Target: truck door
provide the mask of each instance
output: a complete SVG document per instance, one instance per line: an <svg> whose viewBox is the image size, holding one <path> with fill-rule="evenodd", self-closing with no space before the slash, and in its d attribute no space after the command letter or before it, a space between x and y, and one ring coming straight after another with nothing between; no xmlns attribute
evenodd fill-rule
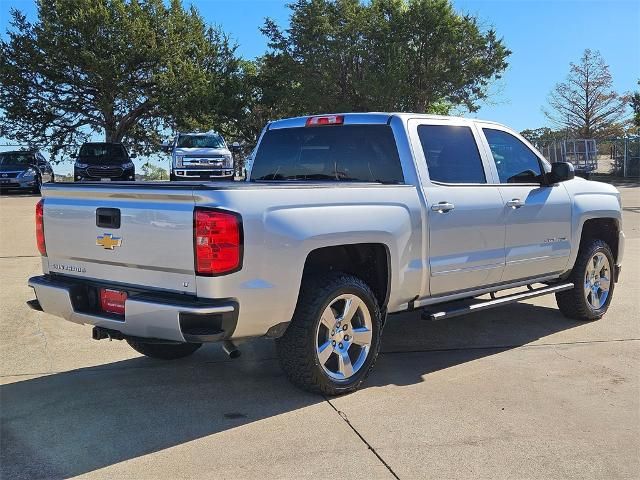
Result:
<svg viewBox="0 0 640 480"><path fill-rule="evenodd" d="M499 282L504 268L505 252L504 205L497 185L493 184L491 174L486 161L481 155L477 145L478 133L472 123L464 120L415 120L409 121L409 130L412 140L418 171L423 178L421 182L427 206L429 277L429 295L440 295L478 288Z"/></svg>
<svg viewBox="0 0 640 480"><path fill-rule="evenodd" d="M544 161L528 146L516 136L502 127L484 124L481 128L493 161L491 165L499 182L499 187L504 203L506 232L505 241L505 251L506 263L502 281L513 281L562 272L566 267L571 249L571 200L565 188L561 184L547 185L544 176Z"/></svg>

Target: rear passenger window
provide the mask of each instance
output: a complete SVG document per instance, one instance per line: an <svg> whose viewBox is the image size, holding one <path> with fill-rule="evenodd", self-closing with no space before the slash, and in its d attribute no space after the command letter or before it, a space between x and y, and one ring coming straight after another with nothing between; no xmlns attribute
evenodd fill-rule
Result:
<svg viewBox="0 0 640 480"><path fill-rule="evenodd" d="M487 183L482 162L472 131L469 127L461 126L435 125L419 125L418 132L426 160L430 178L433 181L447 183Z"/></svg>
<svg viewBox="0 0 640 480"><path fill-rule="evenodd" d="M483 130L493 156L499 176L500 183L530 183L540 182L541 178L541 171L540 162L537 156L524 144L518 139L509 133L499 130L484 128Z"/></svg>
<svg viewBox="0 0 640 480"><path fill-rule="evenodd" d="M340 126L302 127L267 130L262 138L255 156L251 174L251 181L321 181L403 183L403 174L394 136L390 126L386 125L342 125Z"/></svg>

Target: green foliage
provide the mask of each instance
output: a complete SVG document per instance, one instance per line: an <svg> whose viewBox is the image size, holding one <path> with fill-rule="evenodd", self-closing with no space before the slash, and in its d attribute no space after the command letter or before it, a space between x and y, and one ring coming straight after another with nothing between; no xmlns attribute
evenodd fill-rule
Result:
<svg viewBox="0 0 640 480"><path fill-rule="evenodd" d="M26 143L49 147L54 156L71 144L81 143L93 133L104 133L106 141L124 141L135 151L150 151L164 129L199 127L234 116L239 67L234 48L220 31L208 27L195 9L184 9L180 0L171 0L167 5L161 0L38 0L38 20L31 24L20 11L12 10L11 30L0 46L0 105L3 113L0 119L0 135Z"/></svg>
<svg viewBox="0 0 640 480"><path fill-rule="evenodd" d="M373 0L369 3L358 0L297 0L291 7L290 27L285 31L268 19L261 31L269 38L270 52L259 61L260 76L258 88L262 89L262 109L289 115L296 115L321 112L360 111L403 111L447 113L452 106L463 106L472 111L477 110L479 101L486 98L488 85L507 67L506 59L510 53L493 30L482 31L475 17L457 14L448 0Z"/></svg>
<svg viewBox="0 0 640 480"><path fill-rule="evenodd" d="M539 144L539 143L552 141L560 139L564 137L564 134L561 132L555 131L550 128L546 127L542 127L535 129L527 129L520 132L521 135L533 144Z"/></svg>
<svg viewBox="0 0 640 480"><path fill-rule="evenodd" d="M162 133L214 128L230 139L253 143L265 123L276 118L314 113L345 111L410 111L446 114L455 106L475 111L492 81L500 77L510 53L492 29L483 30L475 17L456 13L449 0L296 0L291 6L290 28L283 30L269 19L261 30L269 39L269 52L255 61L238 59L234 47L221 30L208 27L195 8L184 8L180 0L37 0L39 18L32 24L18 10L12 10L11 27L5 40L0 41L0 136L51 150L54 159L96 134L104 134L106 141L124 141L132 152L147 153L157 149Z"/></svg>
<svg viewBox="0 0 640 480"><path fill-rule="evenodd" d="M633 111L633 124L638 132L640 132L640 91L634 91L630 96L630 105ZM640 79L637 84L640 86Z"/></svg>
<svg viewBox="0 0 640 480"><path fill-rule="evenodd" d="M148 162L142 166L142 170L143 174L145 180L165 180L169 179L169 175L167 171L161 167Z"/></svg>

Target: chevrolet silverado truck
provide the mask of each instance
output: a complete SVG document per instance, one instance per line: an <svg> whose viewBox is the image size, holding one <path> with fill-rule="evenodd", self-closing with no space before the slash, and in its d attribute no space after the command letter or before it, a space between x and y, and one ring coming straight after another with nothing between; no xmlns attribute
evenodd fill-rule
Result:
<svg viewBox="0 0 640 480"><path fill-rule="evenodd" d="M550 163L518 133L493 122L414 114L371 113L324 115L279 120L268 124L261 135L247 182L113 183L54 184L43 186L43 199L36 207L36 236L44 274L28 280L37 298L31 302L32 307L76 323L92 325L94 339L124 339L139 353L161 359L176 359L193 353L205 342L221 342L228 354L235 355L237 341L264 336L275 338L281 365L289 380L307 390L332 395L353 391L363 383L378 356L383 328L389 314L420 308L426 320L439 320L553 293L563 315L582 321L600 320L610 306L625 248L619 192L611 185L575 178L570 163Z"/></svg>

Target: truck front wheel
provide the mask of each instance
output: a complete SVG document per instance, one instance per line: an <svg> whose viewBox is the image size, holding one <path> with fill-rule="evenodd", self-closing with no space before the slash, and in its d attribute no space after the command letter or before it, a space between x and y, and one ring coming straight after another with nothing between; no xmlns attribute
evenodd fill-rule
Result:
<svg viewBox="0 0 640 480"><path fill-rule="evenodd" d="M379 351L382 325L382 316L374 294L368 285L357 277L343 273L334 273L304 280L296 309L291 322L284 335L275 341L281 366L288 377L294 384L308 391L329 395L336 395L354 391L364 382L375 362Z"/></svg>
<svg viewBox="0 0 640 480"><path fill-rule="evenodd" d="M127 343L136 351L146 356L157 359L170 360L186 357L192 354L203 345L200 343L178 343L174 344L154 343L149 343L127 339Z"/></svg>
<svg viewBox="0 0 640 480"><path fill-rule="evenodd" d="M575 284L573 289L556 293L556 300L560 310L566 317L582 321L598 320L605 314L610 304L614 289L613 268L614 264L612 252L607 243L598 239L591 239L584 243L581 247L573 269L568 279Z"/></svg>

